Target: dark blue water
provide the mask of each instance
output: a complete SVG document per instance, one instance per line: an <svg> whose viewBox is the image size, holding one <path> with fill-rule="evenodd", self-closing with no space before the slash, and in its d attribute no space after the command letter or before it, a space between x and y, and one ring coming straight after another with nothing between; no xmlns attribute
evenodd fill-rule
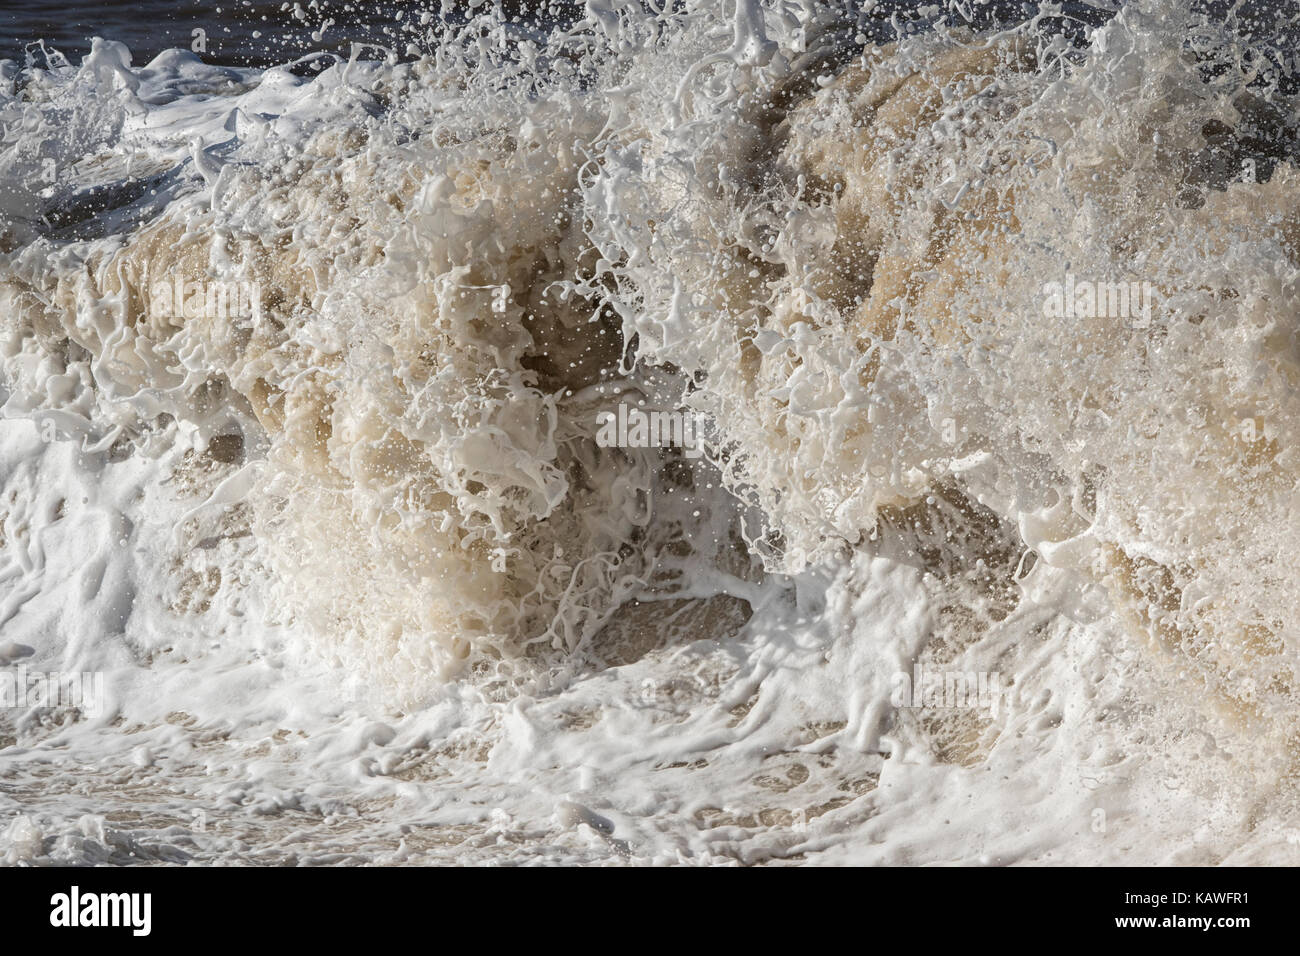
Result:
<svg viewBox="0 0 1300 956"><path fill-rule="evenodd" d="M29 45L41 39L76 63L89 51L92 36L125 42L139 66L167 48L192 49L214 64L261 66L282 63L321 49L347 53L353 42L378 43L403 55L409 42L421 46L438 25L464 19L472 5L454 0L317 0L312 9L302 0L306 22L293 16L293 2L257 0L68 0L0 0L0 57L22 62ZM581 14L581 0L509 0L501 5L508 16L532 22L569 20ZM312 35L327 18L335 21L318 40ZM420 26L421 14L428 14L429 25Z"/></svg>

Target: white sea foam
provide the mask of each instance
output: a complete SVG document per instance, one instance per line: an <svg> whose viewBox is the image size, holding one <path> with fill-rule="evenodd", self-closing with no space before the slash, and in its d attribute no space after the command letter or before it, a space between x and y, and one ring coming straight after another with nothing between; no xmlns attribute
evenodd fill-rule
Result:
<svg viewBox="0 0 1300 956"><path fill-rule="evenodd" d="M414 63L354 58L317 71L221 69L174 50L139 68L123 46L99 40L83 65L4 73L0 285L4 418L0 423L0 619L9 667L104 676L97 711L34 705L0 713L0 860L108 861L1029 862L1281 862L1293 859L1297 640L1294 610L1300 216L1293 103L1252 75L1267 48L1159 0L1133 4L1072 46L1047 17L999 32L940 24L876 46L865 16L810 3L706 2L667 15L593 1L576 30L524 37L485 16ZM703 422L703 448L609 447L596 432L622 404ZM997 706L897 706L897 676L923 672L997 676ZM1095 294L1137 282L1149 309L1102 308ZM1052 282L1086 297L1058 314L1043 300Z"/></svg>

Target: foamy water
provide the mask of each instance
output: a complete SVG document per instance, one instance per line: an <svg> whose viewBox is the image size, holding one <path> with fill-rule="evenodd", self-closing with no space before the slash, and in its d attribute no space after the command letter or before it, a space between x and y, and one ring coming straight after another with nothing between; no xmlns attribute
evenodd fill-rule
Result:
<svg viewBox="0 0 1300 956"><path fill-rule="evenodd" d="M1019 26L963 26L962 5L891 36L867 10L810 3L698 2L676 12L591 0L578 27L551 32L482 16L438 41L436 56L358 46L352 57L260 70L212 66L181 50L138 65L123 45L101 40L83 63L4 64L0 91L0 382L0 674L47 674L46 691L0 709L0 858L6 862L511 863L1294 863L1300 842L1296 600L1300 431L1300 193L1295 116L1269 25L1203 20L1172 0L1146 0L1064 25L1053 9ZM627 409L698 427L700 446L634 440Z"/></svg>

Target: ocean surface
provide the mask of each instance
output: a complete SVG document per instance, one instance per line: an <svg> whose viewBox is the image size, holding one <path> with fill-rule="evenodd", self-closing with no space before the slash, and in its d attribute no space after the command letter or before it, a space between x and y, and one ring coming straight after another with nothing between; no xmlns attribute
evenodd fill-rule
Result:
<svg viewBox="0 0 1300 956"><path fill-rule="evenodd" d="M0 860L7 864L1291 864L1300 859L1300 560L1300 127L1296 112L1295 3L919 4L594 0L580 6L69 4L10 3L0 18Z"/></svg>
<svg viewBox="0 0 1300 956"><path fill-rule="evenodd" d="M205 62L227 65L267 66L320 50L347 50L351 42L375 43L390 47L418 31L411 29L465 17L457 13L470 5L429 0L392 0L388 2L327 2L303 3L189 0L157 0L54 3L49 0L8 0L0 12L0 57L21 60L29 45L40 40L76 61L89 52L93 36L123 42L142 63L166 49L193 49L201 34ZM505 5L508 15L533 18L550 17L549 4L520 0ZM554 4L560 18L573 4L558 2Z"/></svg>

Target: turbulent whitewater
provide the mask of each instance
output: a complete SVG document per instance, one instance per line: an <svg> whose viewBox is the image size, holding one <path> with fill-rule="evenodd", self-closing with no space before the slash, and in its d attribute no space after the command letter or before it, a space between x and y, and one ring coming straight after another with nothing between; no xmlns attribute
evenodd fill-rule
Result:
<svg viewBox="0 0 1300 956"><path fill-rule="evenodd" d="M177 50L139 66L124 45L101 39L79 66L46 49L0 67L0 677L47 676L0 707L0 859L7 863L1295 863L1300 841L1300 558L1300 145L1284 24L1206 18L1174 0L1044 7L1029 21L999 24L961 3L889 19L869 4L589 1L575 24L529 27L486 12L399 51L366 46L265 69L217 67ZM601 419L622 407L698 421L703 448L598 440Z"/></svg>

